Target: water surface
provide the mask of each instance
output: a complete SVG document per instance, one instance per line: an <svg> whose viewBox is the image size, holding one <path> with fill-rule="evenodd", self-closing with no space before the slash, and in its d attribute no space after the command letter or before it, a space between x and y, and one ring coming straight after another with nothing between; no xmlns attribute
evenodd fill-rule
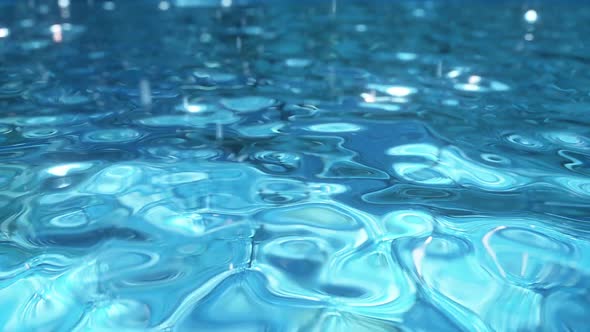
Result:
<svg viewBox="0 0 590 332"><path fill-rule="evenodd" d="M15 331L586 331L590 308L590 42L590 6L583 2L496 2L283 1L270 2L179 0L175 1L63 1L0 1L0 330Z"/></svg>

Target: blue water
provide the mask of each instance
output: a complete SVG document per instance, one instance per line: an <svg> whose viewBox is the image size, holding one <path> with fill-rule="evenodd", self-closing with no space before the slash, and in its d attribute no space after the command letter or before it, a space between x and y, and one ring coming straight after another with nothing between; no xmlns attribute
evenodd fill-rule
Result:
<svg viewBox="0 0 590 332"><path fill-rule="evenodd" d="M589 331L590 303L590 6L585 2L367 1L97 1L0 1L0 331Z"/></svg>

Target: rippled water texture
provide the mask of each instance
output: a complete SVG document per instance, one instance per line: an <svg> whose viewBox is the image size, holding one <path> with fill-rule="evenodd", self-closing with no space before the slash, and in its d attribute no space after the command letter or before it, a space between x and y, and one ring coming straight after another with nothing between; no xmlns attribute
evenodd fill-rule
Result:
<svg viewBox="0 0 590 332"><path fill-rule="evenodd" d="M0 331L588 331L590 300L590 6L582 2L495 2L282 1L249 3L244 0L115 1L30 1L0 2Z"/></svg>

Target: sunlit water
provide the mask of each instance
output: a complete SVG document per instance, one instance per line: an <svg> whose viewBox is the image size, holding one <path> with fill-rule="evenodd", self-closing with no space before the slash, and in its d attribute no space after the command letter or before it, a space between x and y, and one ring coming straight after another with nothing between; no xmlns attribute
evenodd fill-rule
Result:
<svg viewBox="0 0 590 332"><path fill-rule="evenodd" d="M0 1L0 331L587 331L590 303L590 9L585 3L529 2L474 2L300 1L248 4L244 1L60 1Z"/></svg>

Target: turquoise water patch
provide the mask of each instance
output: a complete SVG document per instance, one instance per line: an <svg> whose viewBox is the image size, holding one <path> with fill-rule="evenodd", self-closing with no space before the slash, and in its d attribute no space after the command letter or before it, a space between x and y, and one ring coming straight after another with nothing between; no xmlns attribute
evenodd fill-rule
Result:
<svg viewBox="0 0 590 332"><path fill-rule="evenodd" d="M590 6L585 2L383 1L151 0L139 1L0 1L0 331L442 331L587 331L590 308L590 81L588 75Z"/></svg>

